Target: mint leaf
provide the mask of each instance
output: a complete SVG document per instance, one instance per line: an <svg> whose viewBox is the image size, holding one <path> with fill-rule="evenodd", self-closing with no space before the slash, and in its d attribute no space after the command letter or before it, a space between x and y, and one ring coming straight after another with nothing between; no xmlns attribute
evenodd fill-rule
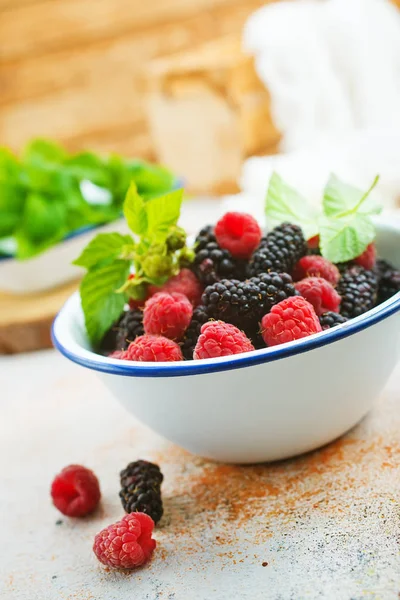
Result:
<svg viewBox="0 0 400 600"><path fill-rule="evenodd" d="M127 161L127 168L131 179L135 181L138 191L140 195L147 198L152 197L156 194L165 192L173 188L175 179L171 172L159 165L155 165L139 160Z"/></svg>
<svg viewBox="0 0 400 600"><path fill-rule="evenodd" d="M87 273L83 279L80 286L80 291L82 307L84 313L86 329L90 340L94 346L98 345L104 335L115 321L116 321L122 312L126 301L126 296L116 292L125 282L129 274L130 265L129 261L121 260L115 260L109 265L92 270Z"/></svg>
<svg viewBox="0 0 400 600"><path fill-rule="evenodd" d="M145 208L145 203L138 193L135 183L132 181L128 190L124 204L123 211L124 209L124 215L131 230L136 234L140 236L146 233L148 226L148 221L147 212Z"/></svg>
<svg viewBox="0 0 400 600"><path fill-rule="evenodd" d="M29 163L38 165L45 163L45 162L61 164L66 156L67 156L65 150L58 143L48 140L39 138L33 140L27 144L23 154L23 160Z"/></svg>
<svg viewBox="0 0 400 600"><path fill-rule="evenodd" d="M65 231L66 208L64 203L60 200L56 198L50 199L38 193L32 192L27 197L20 230L20 233L24 235L32 242L36 242L40 243L59 234L63 235Z"/></svg>
<svg viewBox="0 0 400 600"><path fill-rule="evenodd" d="M363 192L356 188L339 180L334 174L331 174L323 194L323 209L326 216L330 217L337 216L341 216L351 212L357 212L360 214L377 214L381 211L381 207L374 199L370 197L370 193L378 183L379 176L376 177L367 192Z"/></svg>
<svg viewBox="0 0 400 600"><path fill-rule="evenodd" d="M110 261L115 259L120 256L124 248L128 245L133 243L133 239L128 235L122 235L118 233L102 233L104 234L99 234L89 242L80 255L72 264L90 269L95 266L104 261Z"/></svg>
<svg viewBox="0 0 400 600"><path fill-rule="evenodd" d="M318 210L311 206L302 195L285 183L275 171L270 178L265 205L265 210L268 227L272 228L283 222L288 221L296 224L302 228L306 238L309 239L318 233Z"/></svg>
<svg viewBox="0 0 400 600"><path fill-rule="evenodd" d="M331 262L336 263L345 262L351 260L360 255L375 238L376 234L374 225L369 216L357 213L340 218L330 218L326 216L321 217L320 222L320 247L322 255Z"/></svg>
<svg viewBox="0 0 400 600"><path fill-rule="evenodd" d="M177 224L180 214L181 205L183 197L183 189L178 189L173 191L151 199L146 202L145 207L147 215L147 219L148 235L159 239L159 242L168 235L168 232L171 227Z"/></svg>

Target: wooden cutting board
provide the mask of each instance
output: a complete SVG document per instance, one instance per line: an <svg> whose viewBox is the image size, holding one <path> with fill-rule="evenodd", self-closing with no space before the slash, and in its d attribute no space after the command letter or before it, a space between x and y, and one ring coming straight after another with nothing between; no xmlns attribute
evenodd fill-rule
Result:
<svg viewBox="0 0 400 600"><path fill-rule="evenodd" d="M78 289L79 281L74 281L60 287L44 292L26 295L14 295L0 292L0 354L11 354L48 348L52 346L50 333L52 321L68 297Z"/></svg>

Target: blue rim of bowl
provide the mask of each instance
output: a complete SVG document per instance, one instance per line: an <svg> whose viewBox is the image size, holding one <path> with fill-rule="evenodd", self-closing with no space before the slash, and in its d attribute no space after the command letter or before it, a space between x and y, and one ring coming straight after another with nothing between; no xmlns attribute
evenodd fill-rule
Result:
<svg viewBox="0 0 400 600"><path fill-rule="evenodd" d="M122 211L119 217L113 221L109 221L104 223L93 225L86 225L73 231L68 234L63 238L56 244L48 249L49 250L63 243L97 229L106 225L111 225L119 219L124 217ZM178 177L173 184L171 190L175 190L179 188L184 187L185 183L184 179ZM16 260L15 255L7 255L1 256L0 254L0 262L11 260ZM31 258L36 258L37 255Z"/></svg>
<svg viewBox="0 0 400 600"><path fill-rule="evenodd" d="M228 359L224 358L176 362L177 363L145 363L124 361L104 357L82 348L84 355L77 354L64 346L55 333L57 322L65 309L65 304L53 322L51 334L54 346L66 357L72 361L82 366L99 372L130 377L145 377L150 378L186 376L220 372L258 365L270 362L303 353L332 343L350 336L371 326L400 311L400 292L388 300L360 316L334 328L306 338L278 346L259 350L249 353L237 355ZM66 302L73 301L75 295Z"/></svg>

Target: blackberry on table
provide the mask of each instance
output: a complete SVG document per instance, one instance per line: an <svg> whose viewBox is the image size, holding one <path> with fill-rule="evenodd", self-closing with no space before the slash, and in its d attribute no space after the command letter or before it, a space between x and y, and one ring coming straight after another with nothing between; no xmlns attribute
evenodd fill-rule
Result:
<svg viewBox="0 0 400 600"><path fill-rule="evenodd" d="M371 309L376 303L378 287L378 280L376 275L373 271L364 269L363 267L355 265L348 268L343 273L336 289L341 297L340 314L349 319L356 317Z"/></svg>
<svg viewBox="0 0 400 600"><path fill-rule="evenodd" d="M163 480L163 476L157 464L142 460L138 460L129 464L120 474L121 490L119 494L124 509L127 513L136 512L142 512L148 514L156 524L161 519L163 512L161 493L161 484Z"/></svg>
<svg viewBox="0 0 400 600"><path fill-rule="evenodd" d="M331 311L326 311L328 312L323 313L319 318L320 323L323 330L332 328L349 320L344 316L335 312Z"/></svg>
<svg viewBox="0 0 400 600"><path fill-rule="evenodd" d="M273 305L289 297L297 294L290 276L286 273L279 273L272 272L263 274L258 277L253 277L245 281L231 280L224 279L206 288L201 298L210 319L222 320L232 324L245 331L255 331L263 315L267 313Z"/></svg>
<svg viewBox="0 0 400 600"><path fill-rule="evenodd" d="M193 352L197 342L200 332L202 325L209 320L208 313L207 315L206 308L202 305L200 305L194 309L192 319L184 335L181 345L182 354L187 361L193 359Z"/></svg>
<svg viewBox="0 0 400 600"><path fill-rule="evenodd" d="M302 232L301 228L294 224L284 223L275 228L262 239L259 246L253 254L247 268L247 274L251 277L272 271L275 272L291 272L294 266L300 258L306 254L307 250L307 245Z"/></svg>
<svg viewBox="0 0 400 600"><path fill-rule="evenodd" d="M214 235L212 226L205 226L199 233L195 241L194 249L195 255L193 265L193 269L196 275L201 282L206 285L210 285L223 278L229 278L233 277L241 279L245 277L245 269L246 263L242 260L235 259L228 250L221 248L218 244Z"/></svg>
<svg viewBox="0 0 400 600"><path fill-rule="evenodd" d="M378 278L378 297L377 304L381 303L393 296L395 294L400 291L400 271L396 269L387 261L381 259L376 262L376 270Z"/></svg>

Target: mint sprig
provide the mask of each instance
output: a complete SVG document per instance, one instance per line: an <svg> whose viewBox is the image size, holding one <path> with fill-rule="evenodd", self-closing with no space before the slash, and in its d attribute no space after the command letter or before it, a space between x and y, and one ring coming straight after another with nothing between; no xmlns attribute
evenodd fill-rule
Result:
<svg viewBox="0 0 400 600"><path fill-rule="evenodd" d="M380 212L381 208L370 194L377 184L380 177L375 178L368 190L364 192L344 182L332 174L325 187L322 200L322 210L318 210L309 204L306 199L295 190L286 184L278 174L274 173L271 177L266 199L265 209L268 225L275 226L285 221L289 221L298 225L302 228L307 239L319 234L321 254L333 263L345 262L351 260L360 255L375 238L375 227L371 217Z"/></svg>
<svg viewBox="0 0 400 600"><path fill-rule="evenodd" d="M318 233L318 210L308 203L303 196L287 184L284 181L275 171L271 176L266 198L265 210L268 227L272 228L285 221L289 221L300 226L303 230L305 235L308 239Z"/></svg>
<svg viewBox="0 0 400 600"><path fill-rule="evenodd" d="M186 245L186 238L181 228L177 227L183 195L182 189L146 200L138 193L135 183L131 182L123 206L125 218L134 236L122 235L118 233L98 234L86 247L74 263L89 270L81 282L80 292L87 333L93 345L98 345L106 332L120 315L126 302L130 297L139 300L145 298L147 286L151 284L159 286L179 271L181 260L187 260L188 252ZM134 278L128 278L132 268L135 274Z"/></svg>

